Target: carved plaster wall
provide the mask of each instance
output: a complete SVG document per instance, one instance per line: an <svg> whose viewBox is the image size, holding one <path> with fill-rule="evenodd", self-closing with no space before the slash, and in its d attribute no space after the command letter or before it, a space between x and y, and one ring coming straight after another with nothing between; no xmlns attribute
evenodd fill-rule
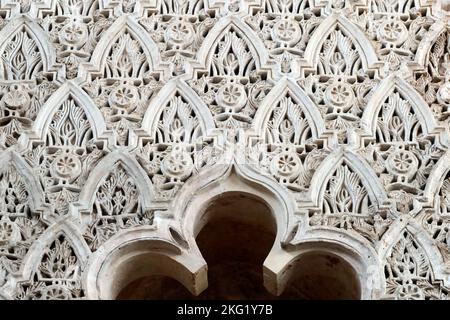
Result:
<svg viewBox="0 0 450 320"><path fill-rule="evenodd" d="M139 275L163 273L179 281L195 295L207 287L207 266L195 241L205 207L213 199L227 192L248 194L269 205L276 222L276 240L264 264L264 284L271 293L280 295L292 275L288 270L310 251L329 252L347 261L358 274L363 299L447 299L450 295L450 20L444 3L421 0L226 0L0 0L0 299L114 299L122 287Z"/></svg>

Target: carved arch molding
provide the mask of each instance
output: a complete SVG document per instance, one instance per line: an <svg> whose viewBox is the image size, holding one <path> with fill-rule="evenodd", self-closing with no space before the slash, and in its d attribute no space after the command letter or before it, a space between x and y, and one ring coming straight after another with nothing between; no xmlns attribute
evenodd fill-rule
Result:
<svg viewBox="0 0 450 320"><path fill-rule="evenodd" d="M361 284L362 299L449 299L450 292L450 21L445 2L421 0L253 0L243 1L187 0L19 0L2 0L0 12L0 299L113 299L118 289L107 279L126 267L117 261L147 261L149 269L175 278L197 295L207 286L207 267L194 238L206 205L224 192L238 192L258 198L270 207L276 222L276 240L264 263L264 286L276 295L284 290L292 266L311 250L326 251L345 259L356 271Z"/></svg>

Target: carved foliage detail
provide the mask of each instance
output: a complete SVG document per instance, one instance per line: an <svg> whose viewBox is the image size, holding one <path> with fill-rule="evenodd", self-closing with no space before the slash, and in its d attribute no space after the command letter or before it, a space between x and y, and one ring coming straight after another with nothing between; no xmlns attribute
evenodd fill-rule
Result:
<svg viewBox="0 0 450 320"><path fill-rule="evenodd" d="M16 33L6 46L1 56L1 71L0 76L2 80L32 80L43 71L42 58L36 43L29 35L25 29Z"/></svg>
<svg viewBox="0 0 450 320"><path fill-rule="evenodd" d="M18 272L21 267L22 261L29 249L36 239L40 236L47 226L41 219L40 215L32 211L30 189L24 178L13 163L7 163L4 167L0 169L0 269L3 269L4 274L0 286L8 279L8 275Z"/></svg>
<svg viewBox="0 0 450 320"><path fill-rule="evenodd" d="M266 95L272 86L270 82L266 80L266 72L259 70L260 66L257 65L257 57L252 50L247 38L243 36L231 26L228 31L222 35L219 41L211 48L209 60L207 66L206 74L199 78L190 82L193 88L209 107L215 119L217 127L225 128L232 133L236 131L240 128L249 128L259 104ZM229 136L233 137L233 133Z"/></svg>
<svg viewBox="0 0 450 320"><path fill-rule="evenodd" d="M37 142L32 150L25 153L25 157L40 178L48 200L54 207L57 214L62 215L67 214L69 203L77 200L82 185L86 181L92 166L96 164L104 155L103 145L96 140L93 134L92 126L84 110L70 95L56 110L45 132L44 141Z"/></svg>
<svg viewBox="0 0 450 320"><path fill-rule="evenodd" d="M392 217L389 211L384 210L380 210L379 205L375 199L371 199L367 190L357 173L354 172L345 162L337 168L335 172L328 180L323 198L321 212L311 212L309 222L311 226L327 226L340 228L354 231L358 233L372 241L377 241L382 235L392 221Z"/></svg>
<svg viewBox="0 0 450 320"><path fill-rule="evenodd" d="M82 299L86 296L81 284L85 241L92 253L116 239L139 230L153 230L159 237L167 234L156 222L178 215L162 214L154 218L156 207L166 211L183 188L217 168L234 165L255 183L266 183L296 208L293 221L303 224L294 241L301 241L317 232L339 237L342 241L355 238L373 248L392 247L384 264L386 287L385 298L447 299L449 291L435 275L448 277L450 262L449 176L444 178L433 198L426 190L440 183L438 162L447 151L450 131L450 95L449 30L444 11L430 1L354 0L261 0L237 1L195 0L127 1L91 0L1 0L0 5L0 125L0 153L11 152L27 161L38 186L28 184L28 174L19 160L0 164L0 291L17 299ZM397 244L389 243L409 218L442 258L429 254L406 229ZM54 91L68 83L85 91L94 104L83 106L84 99L71 91L51 108L46 104ZM375 109L370 99L379 100L384 81L409 81L410 86L391 89ZM175 89L164 102L158 91L175 81L185 82L196 93ZM101 174L88 200L79 196L94 172ZM110 152L128 155L112 164L101 160ZM430 108L420 108L422 101L410 101L416 90ZM60 224L65 233L44 234ZM285 92L276 83L290 82ZM294 92L293 80L303 91ZM338 160L330 170L331 156ZM129 165L141 165L135 173Z"/></svg>
<svg viewBox="0 0 450 320"><path fill-rule="evenodd" d="M15 299L36 300L34 299L45 300L57 300L80 299L84 297L84 291L81 286L81 268L80 261L73 248L64 235L59 235L45 250L40 263L31 281L27 283L23 283L19 284L19 290Z"/></svg>
<svg viewBox="0 0 450 320"><path fill-rule="evenodd" d="M153 212L143 210L140 199L142 196L133 178L127 172L120 162L111 170L111 172L100 185L96 193L92 209L92 220L84 236L89 245L92 250L97 250L103 243L122 229L130 228L141 225L151 225L153 222Z"/></svg>
<svg viewBox="0 0 450 320"><path fill-rule="evenodd" d="M401 238L393 248L386 260L385 268L386 282L386 293L388 297L392 297L396 299L412 299L416 300L429 299L449 299L449 290L443 286L441 282L434 279L434 275L428 258L425 251L409 232L405 230L402 234Z"/></svg>
<svg viewBox="0 0 450 320"><path fill-rule="evenodd" d="M396 92L388 96L380 111L377 123L377 140L381 142L413 141L414 140L422 135L422 127L410 103L402 98L398 92Z"/></svg>

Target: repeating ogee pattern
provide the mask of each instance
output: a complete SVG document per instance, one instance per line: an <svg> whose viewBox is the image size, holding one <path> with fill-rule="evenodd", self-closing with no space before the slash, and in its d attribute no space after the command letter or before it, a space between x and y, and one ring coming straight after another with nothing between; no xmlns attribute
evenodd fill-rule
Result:
<svg viewBox="0 0 450 320"><path fill-rule="evenodd" d="M85 274L95 254L121 241L139 240L142 231L157 241L166 241L178 250L193 255L192 233L184 227L184 214L178 202L212 172L225 172L224 167L248 172L255 184L274 185L295 207L282 242L293 250L318 234L359 244L374 254L382 285L365 298L412 299L444 299L450 297L450 17L436 2L416 0L257 0L253 1L175 0L19 0L4 0L0 12L0 299L91 299Z"/></svg>

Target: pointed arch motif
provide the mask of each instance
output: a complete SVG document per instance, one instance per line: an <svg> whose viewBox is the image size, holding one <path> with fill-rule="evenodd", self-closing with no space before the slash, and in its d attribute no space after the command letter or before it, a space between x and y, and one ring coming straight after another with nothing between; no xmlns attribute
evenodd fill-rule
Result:
<svg viewBox="0 0 450 320"><path fill-rule="evenodd" d="M336 132L340 144L347 144L349 137L348 130L359 130L362 114L372 90L379 81L377 76L380 65L375 51L370 41L359 27L341 14L334 12L327 17L316 29L309 40L306 48L301 70L302 77L298 82L315 103L323 116L326 128Z"/></svg>
<svg viewBox="0 0 450 320"><path fill-rule="evenodd" d="M248 208L250 201L235 202L237 192L267 207L266 214L277 221L277 241L263 265L265 286L273 293L280 294L288 275L308 250L334 254L350 263L367 289L362 298L450 297L450 52L450 30L441 4L431 5L429 0L335 0L148 0L123 2L114 0L50 0L34 1L0 0L0 298L116 298L117 289L135 276L108 279L116 267L147 277L156 271L175 278L197 295L207 286L206 265L195 242L196 229L225 201ZM371 285L372 266L380 277L376 291ZM68 273L56 270L59 263Z"/></svg>
<svg viewBox="0 0 450 320"><path fill-rule="evenodd" d="M40 299L44 300L53 299L81 299L85 297L84 289L82 286L82 267L86 262L90 252L85 243L79 236L78 230L68 221L65 221L60 224L53 226L46 231L33 246L30 251L30 255L28 255L23 274L23 280L19 281L17 287L16 299Z"/></svg>
<svg viewBox="0 0 450 320"><path fill-rule="evenodd" d="M0 160L2 164L0 171L0 268L3 272L4 282L8 281L13 274L18 274L23 268L23 262L32 245L44 231L47 227L47 223L43 221L43 193L31 170L24 160L18 155L12 152L5 152L0 155Z"/></svg>
<svg viewBox="0 0 450 320"><path fill-rule="evenodd" d="M257 16L252 14L243 18L246 22L260 38L264 44L271 60L275 61L275 77L288 75L294 78L300 77L300 67L303 62L304 52L311 36L326 17L319 14L325 8L318 9L323 6L316 7L311 0L295 0L288 3L277 0L259 0ZM252 4L248 4L249 8L257 3Z"/></svg>
<svg viewBox="0 0 450 320"><path fill-rule="evenodd" d="M372 136L376 136L377 132L377 127L380 115L384 126L392 125L395 115L399 121L394 122L398 126L403 127L397 140L404 141L409 141L413 138L432 133L437 128L437 123L429 109L428 105L418 93L405 81L397 76L390 76L381 83L371 98L362 116L362 125L365 131ZM380 129L379 134L380 141L389 142L393 141L389 133L386 137L386 130ZM384 110L383 103L385 104Z"/></svg>
<svg viewBox="0 0 450 320"><path fill-rule="evenodd" d="M159 52L157 46L142 26L139 25L132 16L125 15L118 18L107 30L98 43L92 55L90 62L93 68L92 73L101 75L106 78L122 79L125 78L140 78L156 70L160 62Z"/></svg>
<svg viewBox="0 0 450 320"><path fill-rule="evenodd" d="M131 178L135 181L137 186L140 191L150 195L145 197L141 194L140 198L141 202L144 207L149 207L152 199L152 184L139 164L131 155L124 151L116 150L104 157L92 171L87 182L86 182L80 195L80 200L79 202L87 205L87 207L91 207L94 199L93 196L100 184L118 163L119 163Z"/></svg>
<svg viewBox="0 0 450 320"><path fill-rule="evenodd" d="M336 173L337 168L343 164L350 170L357 174L362 183L367 190L367 194L370 198L373 204L378 207L382 206L387 199L387 197L383 187L374 173L372 168L364 161L360 157L349 150L345 150L345 153L342 149L331 154L325 159L317 170L311 182L311 195L312 203L316 206L320 206L320 199L324 199L325 188L328 181L327 177L331 177L334 171Z"/></svg>
<svg viewBox="0 0 450 320"><path fill-rule="evenodd" d="M195 137L205 136L209 134L215 127L214 121L208 108L205 104L191 88L183 81L179 79L175 79L165 85L151 101L143 118L142 126L155 141L166 142L178 142L191 143L195 141ZM182 138L176 139L174 137L166 139L156 137L162 133L158 133L158 127L162 124L169 127L177 118L180 125L185 128L183 134L181 134ZM165 134L173 133L176 128L172 127L166 129Z"/></svg>
<svg viewBox="0 0 450 320"><path fill-rule="evenodd" d="M38 115L31 132L27 136L25 143L31 148L23 155L40 178L40 182L43 187L47 199L53 206L56 215L64 215L68 213L69 203L77 200L80 191L90 172L90 166L94 165L103 156L105 143L102 136L106 128L102 115L86 93L79 88L75 83L68 81L49 98Z"/></svg>
<svg viewBox="0 0 450 320"><path fill-rule="evenodd" d="M142 225L153 226L153 213L152 209L153 189L151 181L135 159L126 153L119 151L114 151L101 160L92 172L81 193L75 214L80 213L83 221L84 236L92 251L97 250L102 244L121 230Z"/></svg>
<svg viewBox="0 0 450 320"><path fill-rule="evenodd" d="M167 200L173 197L188 178L210 162L214 163L216 157L215 153L220 153L222 144L220 135L215 128L214 120L207 106L187 84L181 80L177 79L167 83L151 102L144 117L143 124L144 129L150 135L150 139L141 137L136 155L139 162L146 171L155 186L155 197L162 200Z"/></svg>
<svg viewBox="0 0 450 320"><path fill-rule="evenodd" d="M198 64L193 67L192 79L189 83L209 108L214 117L217 127L229 129L234 136L240 128L249 128L260 103L273 86L271 78L271 65L268 59L268 54L263 44L248 25L244 22L240 15L230 15L220 19L209 32L197 54ZM253 33L254 37L250 37Z"/></svg>
<svg viewBox="0 0 450 320"><path fill-rule="evenodd" d="M436 299L448 299L450 293L449 289L444 285L449 281L441 280L442 272L440 268L433 265L430 255L435 259L440 256L432 244L428 244L424 247L423 234L421 237L420 227L415 225L413 222L400 229L395 239L391 240L389 248L384 248L380 254L384 262L384 270L386 285L386 290L383 298L425 300ZM437 266L443 265L436 260Z"/></svg>
<svg viewBox="0 0 450 320"><path fill-rule="evenodd" d="M337 74L355 75L361 66L366 73L369 69L376 69L378 66L378 59L372 44L361 30L343 15L335 13L324 20L319 26L313 34L309 42L305 51L305 57L308 65L316 71L324 70L324 74L328 73ZM345 64L345 69L334 70L332 64L324 64L320 67L321 51L325 42L331 37L329 41L333 46L329 49L338 49ZM334 52L330 51L322 57L329 60ZM341 68L340 64L336 64L335 67ZM331 68L329 71L327 68Z"/></svg>
<svg viewBox="0 0 450 320"><path fill-rule="evenodd" d="M209 32L197 54L197 58L200 64L197 68L205 69L205 70L214 72L209 76L226 75L246 76L251 70L260 70L267 66L269 57L266 49L259 37L255 35L253 30L237 15L230 15L219 20ZM224 68L217 65L213 67L215 59L221 64L220 58L225 59L225 56L219 52L217 57L214 59L218 44L222 41L224 42L223 52L231 49L238 59L233 64L237 62L239 66L237 75L234 70L229 69L233 74L223 74L219 71L226 71ZM231 69L234 69L230 64Z"/></svg>
<svg viewBox="0 0 450 320"><path fill-rule="evenodd" d="M394 218L388 206L387 196L383 187L377 177L367 163L360 159L358 155L354 154L349 150L344 151L341 149L328 156L318 168L311 181L311 198L314 209L310 211L308 220L310 226L325 226L355 231L372 242L377 242Z"/></svg>
<svg viewBox="0 0 450 320"><path fill-rule="evenodd" d="M439 62L438 58L441 58L441 51L445 51L443 44L438 44L439 48L436 53L431 52L433 46L436 46L436 41L441 42L441 41L445 42L445 39L439 39L445 35L447 29L445 25L442 21L438 20L431 26L429 31L425 35L422 39L417 49L415 57L415 62L422 68L427 68L427 64L429 64L429 68L433 68L433 70L429 70L432 75L436 75L438 70L440 66L435 62ZM434 74L432 73L437 72Z"/></svg>
<svg viewBox="0 0 450 320"><path fill-rule="evenodd" d="M150 139L140 138L139 147L136 153L137 158L155 185L155 197L164 200L172 198L187 179L202 168L215 160L215 153L220 153L222 144L220 133L215 128L214 120L207 106L187 84L178 78L165 85L151 102L144 117L143 124L143 129L150 135Z"/></svg>
<svg viewBox="0 0 450 320"><path fill-rule="evenodd" d="M33 130L36 136L42 141L46 141L49 135L56 135L68 125L72 128L71 131L76 131L76 137L73 141L74 145L81 146L86 144L87 140L98 139L106 130L106 125L103 116L89 96L75 83L71 81L67 81L53 94L43 106L34 123ZM78 133L80 129L78 127L85 129ZM59 140L56 136L52 140Z"/></svg>
<svg viewBox="0 0 450 320"><path fill-rule="evenodd" d="M43 191L32 169L22 157L13 151L5 151L0 153L0 163L2 163L2 169L8 170L8 164L13 165L20 174L24 180L24 185L28 190L29 200L31 200L30 205L32 210L40 210L43 206Z"/></svg>
<svg viewBox="0 0 450 320"><path fill-rule="evenodd" d="M324 122L320 113L317 107L314 103L300 87L294 82L285 77L272 89L262 102L257 111L253 123L253 127L255 131L261 138L266 135L271 117L275 117L275 109L279 108L284 110L284 114L293 126L293 120L301 120L295 115L299 112L305 115L301 118L307 121L306 125L309 129L310 133L306 135L314 140L320 137L325 130ZM283 103L287 105L296 104L300 110L297 112L292 111L292 116L287 115L288 110L282 109L279 105L284 98ZM306 140L301 138L295 139L290 142L300 144ZM267 141L269 144L280 140L273 137ZM281 124L275 128L272 123L272 130L280 131ZM298 136L297 129L294 136ZM276 113L281 115L279 112Z"/></svg>
<svg viewBox="0 0 450 320"><path fill-rule="evenodd" d="M161 65L160 70L160 59L158 47L146 31L132 15L124 14L115 21L102 36L93 53L89 64L85 65L81 77L85 80L83 88L97 104L105 118L108 128L114 130L114 145L135 147L135 130L139 128L149 100L162 86L161 82L165 81L167 68Z"/></svg>
<svg viewBox="0 0 450 320"><path fill-rule="evenodd" d="M315 171L328 152L323 146L324 142L322 138L325 131L325 125L317 107L300 87L290 79L284 78L270 91L259 107L254 120L252 128L255 134L253 145L249 157L261 171L273 177L281 184L294 193L307 192L310 186L311 179Z"/></svg>
<svg viewBox="0 0 450 320"><path fill-rule="evenodd" d="M56 55L54 49L49 45L50 41L48 40L47 36L40 26L24 15L13 20L4 27L0 32L0 38L4 40L0 46L0 53L1 57L0 64L0 79L10 81L27 81L34 80L37 74L41 72L48 72L56 61Z"/></svg>

